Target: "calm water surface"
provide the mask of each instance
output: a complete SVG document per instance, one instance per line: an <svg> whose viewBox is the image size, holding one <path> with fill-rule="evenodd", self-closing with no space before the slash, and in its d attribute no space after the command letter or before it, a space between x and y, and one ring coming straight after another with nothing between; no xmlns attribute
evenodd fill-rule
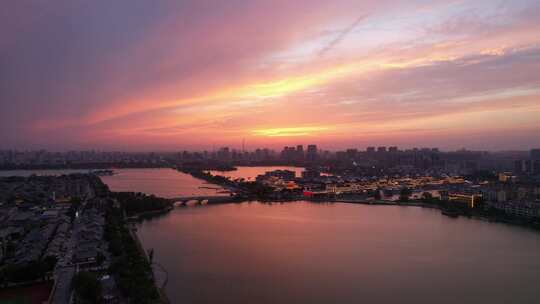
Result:
<svg viewBox="0 0 540 304"><path fill-rule="evenodd" d="M174 197L185 196L214 195L229 195L225 193L221 193L224 189L216 185L209 184L202 180L194 178L191 175L185 174L169 168L149 169L114 169L115 174L111 176L105 176L101 177L103 182L107 184L112 191L130 191L146 193L168 198Z"/></svg>
<svg viewBox="0 0 540 304"><path fill-rule="evenodd" d="M180 208L163 217L143 222L138 233L145 247L155 249L155 259L167 269L169 274L167 292L173 303L534 303L540 297L540 234L526 229L462 218L454 219L443 216L436 210L418 208L296 202L283 204L248 203L212 206Z"/></svg>
<svg viewBox="0 0 540 304"><path fill-rule="evenodd" d="M247 180L254 180L257 176L265 173L269 171L280 170L287 170L294 171L297 177L300 177L302 172L306 169L301 167L281 166L260 166L250 167L240 166L234 171L209 171L211 174L224 176L233 179L243 178Z"/></svg>
<svg viewBox="0 0 540 304"><path fill-rule="evenodd" d="M17 176L27 177L32 175L47 176L55 176L71 174L78 173L88 173L92 171L87 169L53 169L49 170L0 170L0 177L4 177Z"/></svg>

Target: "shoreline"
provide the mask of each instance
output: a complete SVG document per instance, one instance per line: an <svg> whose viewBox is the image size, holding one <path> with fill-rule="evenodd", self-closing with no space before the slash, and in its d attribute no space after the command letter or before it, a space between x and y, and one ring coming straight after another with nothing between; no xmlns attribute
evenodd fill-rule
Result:
<svg viewBox="0 0 540 304"><path fill-rule="evenodd" d="M121 210L121 213L117 215L120 219L117 225L121 225L126 232L125 237L129 237L134 245L134 251L133 256L143 260L147 264L149 268L148 272L145 271L144 279L149 281L144 283L145 288L152 286L155 290L155 295L147 299L152 303L162 303L167 304L171 303L163 286L159 286L155 270L151 259L151 255L144 246L144 244L139 237L137 223L143 219L168 213L174 208L172 204L167 204L162 208L146 211L132 213L128 216L125 208L126 208L125 204L138 203L138 197L132 192L117 192L108 190L108 197L112 198ZM140 270L139 272L134 272L130 275L138 275L142 277ZM148 201L153 208L155 201ZM128 194L123 197L118 197L119 194ZM162 201L166 199L157 198L158 201ZM133 265L138 267L141 265Z"/></svg>
<svg viewBox="0 0 540 304"><path fill-rule="evenodd" d="M499 223L540 231L540 226L535 226L529 223L523 222L524 219L508 219L495 216L491 216L478 214L471 214L469 215L460 213L453 216L447 215L443 213L444 209L442 206L421 202L403 203L395 202L375 201L355 200L337 199L315 200L307 198L295 198L293 199L284 199L280 200L272 199L246 199L209 203L205 205L196 205L199 206L206 206L230 204L237 204L253 202L268 203L291 203L298 202L321 203L338 203L362 205L374 206L405 207L413 207L431 209L436 209L440 211L442 215L453 218L463 217L476 220L492 223ZM159 210L140 213L129 217L128 220L139 222L145 219L146 216L150 217L167 214L171 211L178 208L189 208L185 205L177 205L163 210Z"/></svg>
<svg viewBox="0 0 540 304"><path fill-rule="evenodd" d="M464 214L460 213L455 216L450 216L443 213L444 207L432 204L420 202L409 203L377 202L374 203L365 201L338 200L334 199L324 200L295 199L293 200L289 200L289 202L300 202L304 201L314 203L340 203L364 205L377 206L413 207L417 207L431 209L436 209L441 211L441 215L454 218L464 217L467 218L492 223L501 223L524 228L540 231L540 226L535 226L529 223L522 222L527 219L521 219L517 218L513 219L479 214Z"/></svg>
<svg viewBox="0 0 540 304"><path fill-rule="evenodd" d="M147 260L150 265L152 269L152 277L154 285L159 294L160 298L160 303L168 304L171 303L166 293L164 286L163 287L163 288L158 286L155 274L153 269L152 264L145 249L144 248L143 244L139 237L137 233L137 229L138 229L134 223L128 223L128 227L131 236L137 245L138 248L140 253L143 257L143 258Z"/></svg>
<svg viewBox="0 0 540 304"><path fill-rule="evenodd" d="M540 231L540 222L530 222L530 220L526 218L518 218L506 217L495 215L478 213L478 210L467 210L472 211L471 214L464 214L462 210L451 215L443 213L445 207L438 204L432 204L418 201L412 201L408 202L375 200L371 201L350 199L340 199L330 198L320 199L298 198L272 199L258 198L252 197L254 198L247 197L238 201L224 202L222 203L236 203L255 200L262 202L284 202L305 201L317 203L318 202L328 202L332 203L337 202L355 204L386 206L406 206L428 208L439 209L443 215L451 217L457 217L461 216L489 222L502 223L508 224L514 226L518 226L538 231ZM208 183L223 187L228 187L235 188L224 180L223 184L217 183L214 175L199 174L189 171L177 170L183 173L190 175L194 178L202 180ZM213 203L217 205L221 203Z"/></svg>
<svg viewBox="0 0 540 304"><path fill-rule="evenodd" d="M160 215L169 213L170 211L174 209L174 206L170 206L168 207L163 209L148 211L138 213L134 213L136 214L130 216L126 216L126 220L129 222L139 221L145 217L147 216Z"/></svg>
<svg viewBox="0 0 540 304"><path fill-rule="evenodd" d="M114 164L92 163L87 163L89 164L73 165L43 166L32 166L12 167L0 166L0 172L5 171L45 171L52 170L50 171L59 170L103 170L126 169L157 169L168 168L175 169L170 165L162 165L164 166L142 164L138 165Z"/></svg>

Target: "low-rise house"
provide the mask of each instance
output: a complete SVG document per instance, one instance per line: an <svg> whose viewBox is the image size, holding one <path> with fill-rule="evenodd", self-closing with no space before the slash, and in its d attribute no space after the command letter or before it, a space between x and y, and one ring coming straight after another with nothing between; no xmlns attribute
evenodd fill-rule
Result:
<svg viewBox="0 0 540 304"><path fill-rule="evenodd" d="M25 212L18 212L12 216L9 220L8 225L11 226L18 227L22 227L26 226L37 219L34 213L32 212L27 211Z"/></svg>
<svg viewBox="0 0 540 304"><path fill-rule="evenodd" d="M103 303L109 304L113 304L121 302L120 301L120 295L115 281L113 277L108 275L104 275L100 280L101 285L102 289L102 299Z"/></svg>
<svg viewBox="0 0 540 304"><path fill-rule="evenodd" d="M503 211L509 215L526 218L540 218L540 204L533 202L505 201L507 202L489 202L488 206L495 209Z"/></svg>
<svg viewBox="0 0 540 304"><path fill-rule="evenodd" d="M453 203L457 204L461 204L468 208L475 208L476 204L482 199L482 196L478 194L458 193L450 193L448 197L448 200Z"/></svg>
<svg viewBox="0 0 540 304"><path fill-rule="evenodd" d="M48 221L50 220L54 220L58 218L59 216L59 211L57 210L47 210L43 212L41 216L41 219Z"/></svg>
<svg viewBox="0 0 540 304"><path fill-rule="evenodd" d="M74 255L73 259L75 263L80 264L92 263L96 262L98 254L98 250L95 248L87 248L81 249L79 248Z"/></svg>

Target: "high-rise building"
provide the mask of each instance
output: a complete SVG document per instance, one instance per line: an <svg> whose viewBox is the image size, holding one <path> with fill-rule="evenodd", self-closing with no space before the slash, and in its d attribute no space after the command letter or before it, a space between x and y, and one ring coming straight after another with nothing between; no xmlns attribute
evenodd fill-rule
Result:
<svg viewBox="0 0 540 304"><path fill-rule="evenodd" d="M530 152L530 157L533 161L538 160L540 160L540 149L531 149Z"/></svg>
<svg viewBox="0 0 540 304"><path fill-rule="evenodd" d="M313 145L308 145L307 147L306 160L311 161L315 161L317 158L317 146L312 144Z"/></svg>
<svg viewBox="0 0 540 304"><path fill-rule="evenodd" d="M518 174L521 173L530 173L533 171L533 167L532 166L533 162L530 160L518 160L514 162L514 173Z"/></svg>
<svg viewBox="0 0 540 304"><path fill-rule="evenodd" d="M303 145L297 145L296 152L296 157L297 159L302 161L303 159L304 161L304 152Z"/></svg>
<svg viewBox="0 0 540 304"><path fill-rule="evenodd" d="M358 155L358 150L356 149L347 149L346 152L348 158L351 159L356 159Z"/></svg>
<svg viewBox="0 0 540 304"><path fill-rule="evenodd" d="M290 146L285 146L282 151L281 154L281 158L284 160L294 160L296 157L296 150L294 146L288 147Z"/></svg>
<svg viewBox="0 0 540 304"><path fill-rule="evenodd" d="M226 161L230 160L231 156L231 152L229 148L227 147L223 147L219 149L217 153L217 159L219 160Z"/></svg>
<svg viewBox="0 0 540 304"><path fill-rule="evenodd" d="M383 153L386 152L386 148L385 146L381 146L377 148L377 152Z"/></svg>
<svg viewBox="0 0 540 304"><path fill-rule="evenodd" d="M540 159L532 161L531 167L533 175L540 175Z"/></svg>

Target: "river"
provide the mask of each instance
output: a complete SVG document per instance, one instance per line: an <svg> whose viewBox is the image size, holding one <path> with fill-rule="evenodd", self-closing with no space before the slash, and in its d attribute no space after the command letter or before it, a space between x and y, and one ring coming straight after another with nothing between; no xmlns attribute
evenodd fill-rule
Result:
<svg viewBox="0 0 540 304"><path fill-rule="evenodd" d="M338 203L319 204L306 202L272 204L251 203L179 208L164 216L142 222L139 226L138 234L144 246L155 250L155 260L167 269L169 278L166 291L173 303L488 303L529 303L540 296L538 285L540 281L540 233L523 228L460 217L456 219L443 216L438 210L415 207L357 205ZM152 175L164 176L162 171L148 173L144 171L141 183L125 182L131 190L162 194L197 191L200 181L183 184L184 174L173 171L174 175L181 174L181 178L164 178L154 181ZM122 178L120 174L104 179L110 185L115 184L112 180ZM137 181L140 177L132 176L128 180Z"/></svg>
<svg viewBox="0 0 540 304"><path fill-rule="evenodd" d="M247 203L176 209L166 216L143 222L139 227L139 235L145 247L155 249L155 259L169 272L169 280L166 290L173 303L529 303L540 295L538 284L540 280L540 234L527 229L463 218L454 219L442 216L438 210L414 207L376 206L345 204L317 204L305 202L278 204L255 203Z"/></svg>
<svg viewBox="0 0 540 304"><path fill-rule="evenodd" d="M227 195L222 187L207 183L199 179L194 178L190 175L167 168L160 168L156 169L114 169L114 175L102 177L102 181L107 184L112 191L126 191L141 192L167 198L183 196Z"/></svg>
<svg viewBox="0 0 540 304"><path fill-rule="evenodd" d="M233 179L237 179L242 178L249 181L255 180L256 177L265 173L269 171L280 170L285 170L294 171L297 177L301 177L301 173L305 170L303 167L281 166L256 166L252 167L242 166L237 166L237 170L231 171L217 171L215 170L211 171L207 171L213 175L219 175Z"/></svg>
<svg viewBox="0 0 540 304"><path fill-rule="evenodd" d="M44 169L42 170L0 170L0 177L9 177L13 176L26 177L33 175L44 176L55 176L71 174L80 173L88 173L93 170L87 169Z"/></svg>
<svg viewBox="0 0 540 304"><path fill-rule="evenodd" d="M397 206L375 206L334 203L320 204L305 202L270 204L248 203L178 208L166 215L142 222L138 228L138 234L145 248L154 248L154 259L167 269L169 279L166 290L172 303L488 303L534 303L540 296L538 285L540 281L540 233L524 228L460 217L456 219L442 216L438 210ZM115 191L138 191L168 197L197 194L211 194L217 190L207 189L207 184L188 175L169 169L125 169L102 179Z"/></svg>

